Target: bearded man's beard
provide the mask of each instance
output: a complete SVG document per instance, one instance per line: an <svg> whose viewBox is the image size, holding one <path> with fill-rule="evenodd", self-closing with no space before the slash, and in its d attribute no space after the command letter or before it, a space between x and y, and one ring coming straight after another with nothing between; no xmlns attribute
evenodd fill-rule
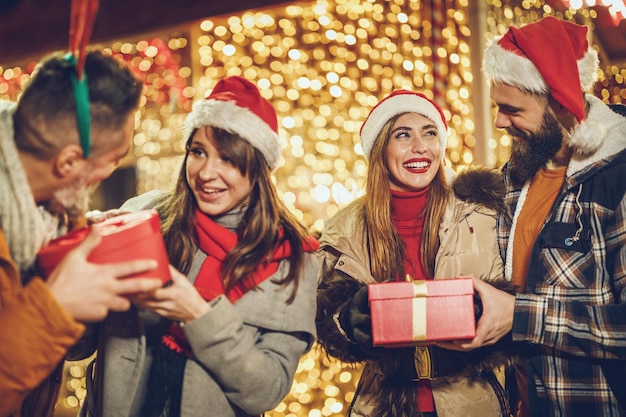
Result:
<svg viewBox="0 0 626 417"><path fill-rule="evenodd" d="M90 198L92 193L98 185L96 184L90 186L86 185L85 180L81 178L73 184L58 190L53 194L53 198L49 205L48 210L57 214L64 214L72 218L81 216L85 214L89 208Z"/></svg>
<svg viewBox="0 0 626 417"><path fill-rule="evenodd" d="M514 127L510 127L506 129L509 134L515 137L512 144L510 161L511 171L511 178L513 182L520 185L524 184L535 176L535 174L551 160L561 147L563 142L563 132L559 123L555 117L546 110L540 130L536 133L526 133Z"/></svg>

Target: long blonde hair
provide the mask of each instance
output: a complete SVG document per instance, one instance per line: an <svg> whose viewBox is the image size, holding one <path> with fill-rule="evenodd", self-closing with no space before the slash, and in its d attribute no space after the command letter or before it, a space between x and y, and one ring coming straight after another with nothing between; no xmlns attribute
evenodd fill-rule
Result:
<svg viewBox="0 0 626 417"><path fill-rule="evenodd" d="M385 157L386 148L391 136L392 127L396 121L403 114L398 114L387 121L376 138L370 154L367 177L365 186L366 192L360 202L361 206L360 211L364 221L368 249L371 263L370 268L373 277L378 281L403 280L405 275L404 264L406 254L406 248L399 235L393 222L391 212L391 194L389 172ZM420 257L423 269L429 279L434 276L435 259L439 246L439 228L451 191L450 187L447 182L442 164L429 187L427 201L423 212L424 224L420 247Z"/></svg>

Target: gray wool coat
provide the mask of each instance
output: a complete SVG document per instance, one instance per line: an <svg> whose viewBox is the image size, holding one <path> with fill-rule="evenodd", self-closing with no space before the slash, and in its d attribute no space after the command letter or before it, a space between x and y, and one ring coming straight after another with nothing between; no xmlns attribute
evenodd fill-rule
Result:
<svg viewBox="0 0 626 417"><path fill-rule="evenodd" d="M193 358L187 359L182 389L181 417L214 417L257 416L276 407L289 392L301 356L309 350L315 340L316 285L320 264L314 253L307 253L295 299L290 305L285 302L292 293L292 286L282 287L273 282L286 274L288 266L284 261L273 276L261 283L257 290L250 290L232 305L223 295L211 301L212 309L202 317L186 324L182 328L192 348ZM90 409L101 400L102 417L140 417L141 407L146 396L150 394L146 389L153 348L161 340L154 336L162 320L152 312L140 311L133 307L129 312L110 314L99 331L105 341L103 352L98 353L95 368L96 377L88 375L88 395L78 416L95 416ZM206 255L198 250L188 277L193 281ZM89 388L101 372L101 389ZM102 391L100 399L96 398L97 391ZM230 229L235 224L222 224Z"/></svg>

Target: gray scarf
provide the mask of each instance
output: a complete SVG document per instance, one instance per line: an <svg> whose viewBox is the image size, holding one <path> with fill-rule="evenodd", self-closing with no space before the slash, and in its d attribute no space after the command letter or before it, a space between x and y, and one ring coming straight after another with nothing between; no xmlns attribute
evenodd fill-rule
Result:
<svg viewBox="0 0 626 417"><path fill-rule="evenodd" d="M0 227L4 232L11 254L23 276L33 268L38 250L57 234L58 219L43 208L37 206L33 196L14 141L14 133L12 116L16 107L16 103L10 101L0 100Z"/></svg>

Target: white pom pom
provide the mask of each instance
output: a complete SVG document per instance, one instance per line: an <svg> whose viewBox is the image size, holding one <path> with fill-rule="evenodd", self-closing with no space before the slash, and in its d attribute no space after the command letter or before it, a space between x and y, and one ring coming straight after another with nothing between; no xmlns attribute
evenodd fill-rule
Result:
<svg viewBox="0 0 626 417"><path fill-rule="evenodd" d="M571 134L569 145L581 155L588 155L593 153L599 148L607 134L605 126L597 121L591 119L587 119L574 128Z"/></svg>

